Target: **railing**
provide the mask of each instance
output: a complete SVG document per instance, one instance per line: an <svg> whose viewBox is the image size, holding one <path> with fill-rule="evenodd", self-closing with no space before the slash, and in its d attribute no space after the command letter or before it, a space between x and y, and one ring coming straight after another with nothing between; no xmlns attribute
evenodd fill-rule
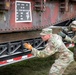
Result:
<svg viewBox="0 0 76 75"><path fill-rule="evenodd" d="M24 40L15 41L11 42L3 43L0 44L0 59L7 57L14 56L12 55L17 55L22 53L26 53L26 54L31 51L29 51L29 50L24 48L23 44L25 43L29 43L34 47L38 49L42 49L44 46L46 42L43 42L41 38L39 37L40 38L36 38Z"/></svg>

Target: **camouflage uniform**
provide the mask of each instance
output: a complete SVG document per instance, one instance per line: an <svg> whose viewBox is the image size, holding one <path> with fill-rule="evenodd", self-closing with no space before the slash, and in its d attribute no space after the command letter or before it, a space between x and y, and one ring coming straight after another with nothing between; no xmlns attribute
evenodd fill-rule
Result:
<svg viewBox="0 0 76 75"><path fill-rule="evenodd" d="M76 61L76 30L74 32L73 28L75 28L76 29L76 21L72 21L72 24L71 22L67 30L67 31L63 29L61 29L63 30L58 33L64 40L71 42L74 42L75 46L74 47L73 53L74 51L74 57ZM73 36L71 37L69 37L68 32L72 32Z"/></svg>
<svg viewBox="0 0 76 75"><path fill-rule="evenodd" d="M74 36L72 39L75 45L74 48L74 58L76 62L76 30L74 32L73 30ZM73 21L70 25L71 30L73 28L75 28L76 29L76 21Z"/></svg>
<svg viewBox="0 0 76 75"><path fill-rule="evenodd" d="M69 41L71 42L73 37L74 37L74 43L76 43L75 37L76 35L76 31L73 31L72 28L76 28L76 21L72 21L72 24L71 22L67 30L63 29L61 29L63 30L58 33L64 40ZM71 38L68 33L68 32L72 32L73 36Z"/></svg>
<svg viewBox="0 0 76 75"><path fill-rule="evenodd" d="M56 61L55 59L55 62L52 66L49 72L49 75L62 75L67 66L73 61L74 61L73 57L73 53L68 49L66 47L62 40L62 37L56 34L51 34L52 36L48 41L48 43L46 45L45 49L44 49L40 51L36 50L38 49L32 48L32 54L37 57L47 57L54 54L54 53L59 52L59 57ZM48 30L48 29L45 31L41 31L45 33L46 32L47 34Z"/></svg>

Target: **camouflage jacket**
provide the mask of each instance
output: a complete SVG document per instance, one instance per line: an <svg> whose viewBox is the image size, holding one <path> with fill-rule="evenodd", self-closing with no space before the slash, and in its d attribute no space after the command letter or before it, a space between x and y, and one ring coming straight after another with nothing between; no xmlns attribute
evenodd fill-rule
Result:
<svg viewBox="0 0 76 75"><path fill-rule="evenodd" d="M60 36L56 34L52 34L52 36L48 41L47 45L46 45L45 49L38 51L37 49L33 48L32 50L32 54L37 57L46 57L51 55L57 52L61 53L59 54L60 58L63 58L65 54L72 55L70 54L74 55L73 54L69 49L68 50L62 40L61 36ZM63 56L63 54L64 54L64 55ZM73 59L73 58L72 57L72 59Z"/></svg>
<svg viewBox="0 0 76 75"><path fill-rule="evenodd" d="M58 36L59 34L63 39L64 40L68 42L72 42L76 43L76 32L73 32L70 27L70 26L66 29L62 29L62 31L58 32ZM71 35L68 34L71 33Z"/></svg>

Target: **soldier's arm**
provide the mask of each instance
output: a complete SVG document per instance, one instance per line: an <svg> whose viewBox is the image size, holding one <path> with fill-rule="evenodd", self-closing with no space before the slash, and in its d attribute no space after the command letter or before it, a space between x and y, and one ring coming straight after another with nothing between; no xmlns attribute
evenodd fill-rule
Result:
<svg viewBox="0 0 76 75"><path fill-rule="evenodd" d="M69 42L72 42L72 39L68 36L66 35L65 39L63 39Z"/></svg>
<svg viewBox="0 0 76 75"><path fill-rule="evenodd" d="M55 50L51 50L50 46L47 45L45 49L38 51L37 49L33 48L32 49L32 54L37 57L43 57L41 58L46 57L47 57L54 54L55 52Z"/></svg>
<svg viewBox="0 0 76 75"><path fill-rule="evenodd" d="M64 40L69 42L73 41L72 40L69 36L64 33L64 32L61 31L57 34L60 35L63 39Z"/></svg>

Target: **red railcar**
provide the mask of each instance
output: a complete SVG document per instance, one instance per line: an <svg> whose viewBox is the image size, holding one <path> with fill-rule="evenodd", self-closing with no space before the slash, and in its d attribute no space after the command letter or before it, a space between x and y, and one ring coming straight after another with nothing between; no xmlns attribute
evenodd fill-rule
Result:
<svg viewBox="0 0 76 75"><path fill-rule="evenodd" d="M0 66L1 66L12 63L17 62L21 60L24 60L30 58L31 54L29 54L29 50L23 48L23 44L26 42L29 42L35 46L33 47L37 47L42 46L42 47L46 44L42 42L41 43L41 39L35 37L39 37L40 30L43 28L55 25L61 25L66 26L64 25L69 25L69 24L72 20L76 19L76 0L0 0ZM35 39L30 39L33 38Z"/></svg>
<svg viewBox="0 0 76 75"><path fill-rule="evenodd" d="M32 30L39 29L53 25L58 23L63 22L67 20L69 20L76 17L76 1L74 0L62 0L64 1L58 0L0 0L0 33L7 32L19 31L23 31Z"/></svg>

